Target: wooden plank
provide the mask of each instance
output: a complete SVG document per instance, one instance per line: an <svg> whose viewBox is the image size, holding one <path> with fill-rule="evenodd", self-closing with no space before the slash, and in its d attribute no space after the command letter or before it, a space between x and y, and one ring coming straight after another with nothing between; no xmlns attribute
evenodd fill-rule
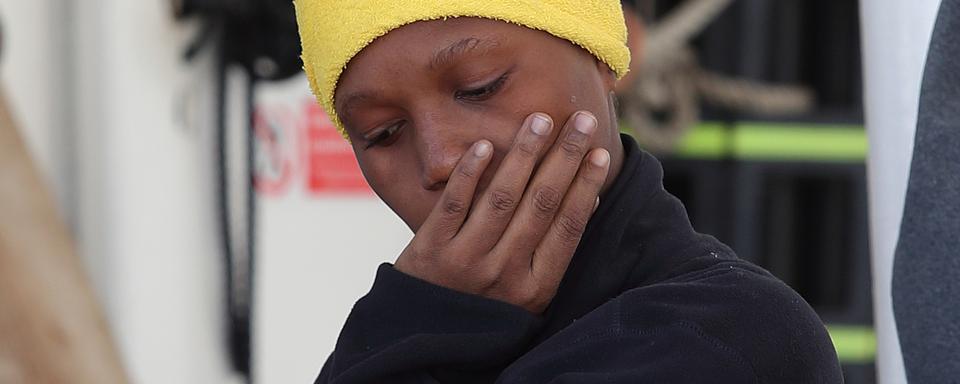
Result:
<svg viewBox="0 0 960 384"><path fill-rule="evenodd" d="M89 383L106 384L127 382L119 354L113 343L105 318L85 273L83 264L76 254L71 237L58 214L55 204L32 161L3 96L0 91L0 383Z"/></svg>

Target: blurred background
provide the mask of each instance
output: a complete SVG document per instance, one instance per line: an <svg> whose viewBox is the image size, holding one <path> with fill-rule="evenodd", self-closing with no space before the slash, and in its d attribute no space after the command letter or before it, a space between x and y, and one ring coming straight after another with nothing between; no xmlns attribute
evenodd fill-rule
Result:
<svg viewBox="0 0 960 384"><path fill-rule="evenodd" d="M350 149L314 101L302 72L293 8L289 0L0 0L0 84L32 158L76 244L131 380L138 383L311 383L332 348L351 305L370 288L378 264L392 261L413 235L373 194L363 180ZM695 227L731 245L741 257L765 267L794 288L817 310L831 331L848 383L899 382L898 352L886 308L875 309L873 294L877 271L888 276L911 151L923 58L939 0L913 2L837 0L641 0L625 2L636 61L631 77L620 85L622 128L664 161L666 188L684 201ZM877 366L878 346L892 363Z"/></svg>

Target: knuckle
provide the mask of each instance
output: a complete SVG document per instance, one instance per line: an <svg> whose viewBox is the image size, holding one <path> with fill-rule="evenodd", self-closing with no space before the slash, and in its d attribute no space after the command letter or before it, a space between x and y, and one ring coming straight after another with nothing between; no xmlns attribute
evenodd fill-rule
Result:
<svg viewBox="0 0 960 384"><path fill-rule="evenodd" d="M557 219L555 227L560 238L567 241L578 241L586 225L586 219L585 219L578 215L568 214L561 214Z"/></svg>
<svg viewBox="0 0 960 384"><path fill-rule="evenodd" d="M495 265L484 265L486 266L475 267L472 273L474 276L474 281L476 285L476 291L486 293L493 291L499 287L503 279L503 276L499 267Z"/></svg>
<svg viewBox="0 0 960 384"><path fill-rule="evenodd" d="M519 305L534 312L540 312L546 307L552 297L543 289L538 285L540 284L528 284L525 289L520 290L515 293L515 299Z"/></svg>
<svg viewBox="0 0 960 384"><path fill-rule="evenodd" d="M462 214L466 212L467 206L466 202L460 199L456 198L449 198L442 203L442 210L444 214L453 216Z"/></svg>
<svg viewBox="0 0 960 384"><path fill-rule="evenodd" d="M495 190L490 193L488 201L494 212L503 213L512 211L516 205L516 199L511 193L501 190Z"/></svg>
<svg viewBox="0 0 960 384"><path fill-rule="evenodd" d="M437 264L443 267L445 274L452 276L460 276L466 273L472 276L476 274L476 267L473 262L473 255L454 252L449 252L443 257L436 260Z"/></svg>
<svg viewBox="0 0 960 384"><path fill-rule="evenodd" d="M471 179L475 177L477 173L477 169L475 167L469 166L465 164L461 164L461 165L457 167L457 173L460 177L464 178Z"/></svg>
<svg viewBox="0 0 960 384"><path fill-rule="evenodd" d="M561 194L555 187L545 186L537 189L533 196L533 201L536 215L541 218L546 218L552 216L558 208L561 202Z"/></svg>
<svg viewBox="0 0 960 384"><path fill-rule="evenodd" d="M605 181L605 174L599 171L595 168L589 171L581 172L580 179L588 185L595 186L602 186Z"/></svg>
<svg viewBox="0 0 960 384"><path fill-rule="evenodd" d="M435 264L438 258L438 252L434 247L427 244L419 243L412 243L410 247L410 256L408 260L416 269L423 270L427 270L430 266Z"/></svg>
<svg viewBox="0 0 960 384"><path fill-rule="evenodd" d="M436 241L448 241L453 238L459 229L460 226L452 221L442 221L436 225L436 233L432 234L432 238Z"/></svg>
<svg viewBox="0 0 960 384"><path fill-rule="evenodd" d="M569 141L565 140L566 141L561 142L559 147L562 153L569 159L575 160L579 163L579 159L583 157L584 151L584 147L579 143Z"/></svg>
<svg viewBox="0 0 960 384"><path fill-rule="evenodd" d="M516 149L518 153L525 157L536 157L539 151L539 147L537 143L529 142L520 142L516 144Z"/></svg>

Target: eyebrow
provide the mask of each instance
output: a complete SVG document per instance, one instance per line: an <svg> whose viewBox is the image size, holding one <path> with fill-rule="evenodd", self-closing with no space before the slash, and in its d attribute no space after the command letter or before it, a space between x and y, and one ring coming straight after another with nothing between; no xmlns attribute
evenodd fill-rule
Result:
<svg viewBox="0 0 960 384"><path fill-rule="evenodd" d="M334 107L335 110L342 110L344 114L337 113L340 120L348 128L352 125L350 119L351 115L350 111L354 108L356 104L373 98L373 94L366 92L354 92L356 93L351 93L344 96L341 103L336 103L342 106L339 108Z"/></svg>
<svg viewBox="0 0 960 384"><path fill-rule="evenodd" d="M448 65L456 58L472 51L488 51L500 45L497 41L475 37L468 37L455 42L444 48L437 51L433 56L429 63L429 69L434 70Z"/></svg>

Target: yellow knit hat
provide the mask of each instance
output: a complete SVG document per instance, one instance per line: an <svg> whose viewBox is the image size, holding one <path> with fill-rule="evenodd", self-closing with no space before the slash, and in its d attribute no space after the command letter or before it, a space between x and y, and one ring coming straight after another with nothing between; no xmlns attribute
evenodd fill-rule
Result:
<svg viewBox="0 0 960 384"><path fill-rule="evenodd" d="M544 31L577 44L593 54L605 63L621 77L629 71L630 53L626 44L627 32L619 0L294 0L302 45L302 58L311 89L340 132L346 137L346 133L334 110L334 95L339 78L349 61L375 39L395 29L413 22L458 17L478 17L506 21L530 28Z"/></svg>

